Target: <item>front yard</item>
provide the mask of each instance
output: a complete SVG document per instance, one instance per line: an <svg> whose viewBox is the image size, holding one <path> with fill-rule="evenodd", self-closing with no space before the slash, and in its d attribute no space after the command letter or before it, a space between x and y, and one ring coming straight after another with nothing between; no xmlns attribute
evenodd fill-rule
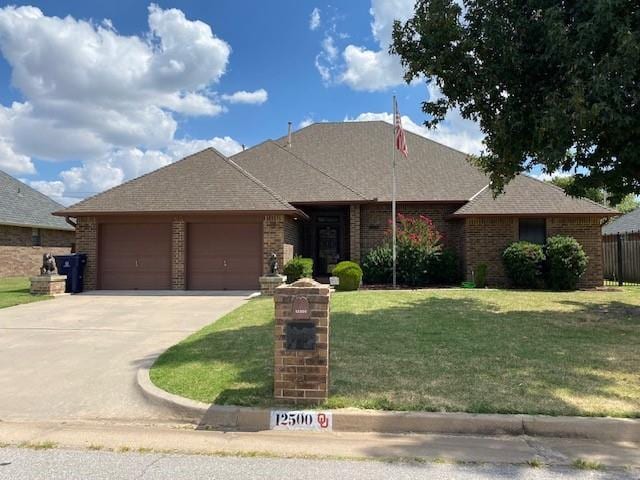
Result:
<svg viewBox="0 0 640 480"><path fill-rule="evenodd" d="M356 407L377 409L519 413L562 415L640 417L640 288L629 287L617 292L578 292L564 293L494 290L468 290L454 289L407 291L368 291L334 294L332 298L331 371L330 397L325 407ZM266 406L272 404L273 358L273 300L256 299L174 346L160 357L151 371L152 382L165 390L200 401L227 404Z"/></svg>
<svg viewBox="0 0 640 480"><path fill-rule="evenodd" d="M29 283L29 279L25 277L12 277L8 278L0 278L0 308L8 307L20 304L43 300L51 298L47 296L32 296L29 292L30 285Z"/></svg>

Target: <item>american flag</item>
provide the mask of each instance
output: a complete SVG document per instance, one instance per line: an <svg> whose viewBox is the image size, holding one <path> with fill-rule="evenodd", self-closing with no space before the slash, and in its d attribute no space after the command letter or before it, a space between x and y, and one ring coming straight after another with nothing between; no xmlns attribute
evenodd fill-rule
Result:
<svg viewBox="0 0 640 480"><path fill-rule="evenodd" d="M406 159L408 156L408 151L404 129L402 127L401 118L400 113L397 106L397 102L395 102L395 114L394 118L395 140L395 148L402 153L402 154Z"/></svg>

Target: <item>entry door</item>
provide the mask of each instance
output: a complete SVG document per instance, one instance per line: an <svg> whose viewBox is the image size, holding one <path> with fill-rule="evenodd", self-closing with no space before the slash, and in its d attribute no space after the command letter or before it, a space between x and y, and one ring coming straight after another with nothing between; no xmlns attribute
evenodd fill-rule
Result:
<svg viewBox="0 0 640 480"><path fill-rule="evenodd" d="M98 266L100 278L100 288L108 290L128 290L132 289L147 290L162 290L171 288L171 228L169 223L136 224L130 223L109 223L99 225L99 259Z"/></svg>
<svg viewBox="0 0 640 480"><path fill-rule="evenodd" d="M258 223L193 223L188 226L187 239L188 249L187 253L188 289L193 290L251 290L259 288L259 277L262 271L262 225Z"/></svg>
<svg viewBox="0 0 640 480"><path fill-rule="evenodd" d="M319 264L318 267L318 273L321 275L326 275L331 273L333 269L340 260L340 230L339 226L333 225L324 225L317 228L317 243L318 249L317 256Z"/></svg>

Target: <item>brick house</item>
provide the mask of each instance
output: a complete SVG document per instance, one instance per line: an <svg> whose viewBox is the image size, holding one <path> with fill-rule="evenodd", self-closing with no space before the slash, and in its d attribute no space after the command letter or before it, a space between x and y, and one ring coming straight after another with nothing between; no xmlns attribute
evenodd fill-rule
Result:
<svg viewBox="0 0 640 480"><path fill-rule="evenodd" d="M42 264L42 257L44 253L62 254L69 253L75 240L74 228L62 218L53 216L52 212L61 209L61 205L0 170L0 277L37 275Z"/></svg>
<svg viewBox="0 0 640 480"><path fill-rule="evenodd" d="M394 127L384 122L317 123L277 140L269 140L228 158L210 148L81 202L56 214L77 218L77 249L88 254L87 288L194 289L257 289L259 275L267 271L269 254L275 252L281 265L297 254L314 258L315 276L324 277L339 260L350 259L358 262L369 250L384 241L391 210L390 157ZM501 286L506 282L500 254L509 243L521 239L543 242L546 236L562 233L574 236L583 246L590 259L588 270L581 282L583 288L602 284L601 223L616 212L588 200L568 197L561 189L521 174L497 200L492 197L486 176L468 162L468 155L411 133L407 135L409 158L397 160L399 213L428 215L444 235L446 245L457 252L467 277L478 263L488 263L488 283Z"/></svg>

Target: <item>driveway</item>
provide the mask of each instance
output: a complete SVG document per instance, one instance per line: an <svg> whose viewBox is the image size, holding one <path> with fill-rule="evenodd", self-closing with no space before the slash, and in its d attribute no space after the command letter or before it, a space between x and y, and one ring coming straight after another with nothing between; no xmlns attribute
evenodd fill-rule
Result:
<svg viewBox="0 0 640 480"><path fill-rule="evenodd" d="M135 382L137 367L149 364L167 348L247 301L251 292L200 293L196 292L102 292L60 297L53 300L0 309L0 420L167 420L167 412L147 403L138 390Z"/></svg>

